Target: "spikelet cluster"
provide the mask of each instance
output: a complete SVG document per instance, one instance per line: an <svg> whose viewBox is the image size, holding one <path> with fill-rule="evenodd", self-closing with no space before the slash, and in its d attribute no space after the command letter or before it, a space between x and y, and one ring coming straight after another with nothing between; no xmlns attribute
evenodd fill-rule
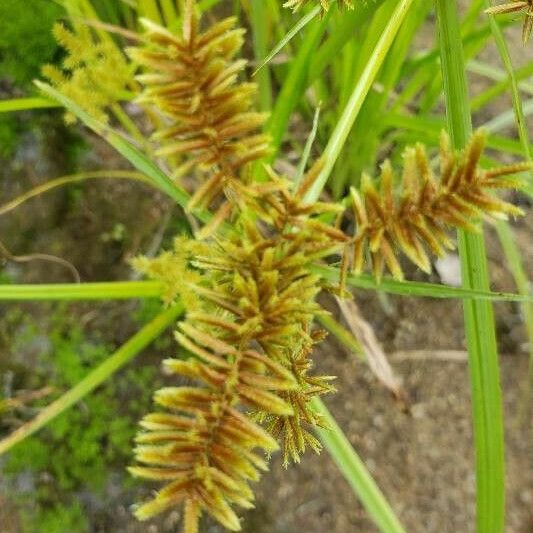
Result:
<svg viewBox="0 0 533 533"><path fill-rule="evenodd" d="M133 80L133 70L119 50L111 40L99 40L86 28L79 28L75 31L70 31L61 23L56 23L53 28L53 33L57 41L67 52L60 69L53 65L45 65L42 69L43 74L56 88L75 102L92 116L103 123L109 119L105 108L116 103ZM67 122L74 122L75 118L68 113L65 118Z"/></svg>
<svg viewBox="0 0 533 533"><path fill-rule="evenodd" d="M250 163L264 156L269 150L269 138L259 131L266 119L266 114L254 111L251 105L258 89L254 83L240 83L238 77L247 64L244 59L234 59L242 47L244 30L235 27L236 18L228 18L217 23L204 32L199 30L199 21L195 14L192 3L188 1L182 31L176 34L145 19L144 45L129 50L131 57L146 70L137 79L146 87L139 101L156 107L167 119L166 126L157 130L153 137L160 147L155 154L167 159L176 179L193 168L208 176L194 193L188 208L207 207L220 210L218 218L229 211L229 205L223 202L224 194L244 179L244 174Z"/></svg>
<svg viewBox="0 0 533 533"><path fill-rule="evenodd" d="M242 31L234 29L233 18L221 22L201 33L189 0L181 34L177 35L146 21L145 45L129 51L134 59L148 70L140 78L145 87L141 100L158 108L169 122L153 136L161 146L159 155L176 162L176 176L189 170L202 170L206 177L193 196L191 207L216 207L215 222L231 216L231 231L211 225L207 240L177 239L173 250L151 260L142 257L135 262L137 269L164 283L166 301L181 300L188 313L179 325L176 337L187 357L164 362L169 374L188 380L186 385L162 389L154 396L160 410L143 418L137 441L134 475L167 483L152 500L136 508L140 520L181 505L185 533L197 533L201 514L208 513L230 531L241 529L234 506L247 508L253 505L251 485L267 467L265 456L283 445L285 463L298 460L307 447L319 451L320 445L310 431L323 423L309 407L312 397L333 391L330 377L313 375L310 353L324 333L312 329L313 318L323 310L314 301L322 285L308 266L330 256L343 254L341 284L349 267L361 272L368 251L377 278L386 266L398 279L403 275L397 257L401 250L425 271L429 268L428 249L439 255L452 246L446 228L475 229L470 219L485 213L496 216L520 213L516 208L490 195L487 190L515 185L506 176L524 169L524 165L484 171L478 167L484 137L478 133L463 154L454 155L445 136L441 143L441 179L434 177L423 147L416 146L406 151L401 195L395 194L391 164L384 163L379 191L366 176L360 192L351 191L357 230L352 237L339 230L343 207L323 202L305 203L305 195L320 172L322 163L318 162L297 187L268 168L266 181L254 183L247 179L247 166L267 152L268 140L258 131L265 117L250 108L255 86L236 82L244 63L233 59L242 44Z"/></svg>
<svg viewBox="0 0 533 533"><path fill-rule="evenodd" d="M286 463L291 458L297 460L307 447L320 450L319 443L309 430L322 422L308 404L313 397L333 390L328 376L313 376L309 356L314 344L322 339L323 333L312 330L312 320L321 310L314 300L321 287L318 278L309 272L309 264L342 249L348 238L339 230L322 223L316 216L326 213L338 213L338 206L324 203L305 204L301 198L319 172L316 166L295 192L290 191L290 183L270 171L270 181L241 189L237 232L205 242L178 239L174 251L152 261L144 259L135 265L153 277L161 279L169 289L173 284L188 310L187 318L180 323L176 338L189 355L187 360L170 359L164 363L168 371L191 379L196 385L162 389L156 393L155 402L169 411L149 415L140 423L144 429L137 438L136 458L140 465L130 469L134 475L169 482L154 499L137 509L136 515L142 520L178 504L183 504L185 532L197 532L199 516L205 511L229 530L240 530L240 522L231 504L246 508L252 505L253 495L248 482L256 480L267 465L260 451L269 453L278 448L277 439L284 443Z"/></svg>
<svg viewBox="0 0 533 533"><path fill-rule="evenodd" d="M289 0L282 4L286 7L291 9L296 12L304 6L311 2L308 0ZM341 9L346 8L353 9L354 7L352 0L337 0L337 3ZM320 6L324 12L329 10L330 6L330 0L319 0Z"/></svg>
<svg viewBox="0 0 533 533"><path fill-rule="evenodd" d="M478 166L485 142L485 134L479 130L473 136L465 150L458 154L451 149L448 134L442 133L440 145L440 177L436 177L430 167L430 162L422 144L407 148L404 154L404 163L400 194L395 193L394 175L390 162L386 161L382 166L379 190L368 175L363 175L360 191L351 188L351 198L356 224L356 232L351 243L353 268L357 274L362 271L369 255L374 275L378 280L386 267L395 278L402 279L403 273L397 256L402 252L423 271L430 272L429 251L440 257L454 246L446 230L459 228L476 232L475 221L484 216L503 218L522 214L521 210L491 194L492 190L519 187L521 183L508 177L531 167L528 163L483 170Z"/></svg>
<svg viewBox="0 0 533 533"><path fill-rule="evenodd" d="M533 0L514 0L516 1L507 2L490 8L484 11L488 14L497 15L507 13L524 12L524 21L522 35L523 43L526 44L533 33Z"/></svg>

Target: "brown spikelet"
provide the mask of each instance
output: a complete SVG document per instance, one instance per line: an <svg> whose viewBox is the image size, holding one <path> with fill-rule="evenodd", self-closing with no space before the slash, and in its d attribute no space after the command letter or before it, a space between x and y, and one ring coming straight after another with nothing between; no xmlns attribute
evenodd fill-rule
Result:
<svg viewBox="0 0 533 533"><path fill-rule="evenodd" d="M141 20L145 28L144 46L130 49L129 54L146 72L137 77L145 87L139 101L156 107L166 118L167 124L152 136L159 145L157 155L166 158L174 169L176 178L191 169L203 171L207 177L194 193L188 208L205 207L220 208L224 192L232 189L232 183L243 180L243 173L250 163L264 156L269 150L269 138L260 132L267 115L252 110L252 103L258 89L254 83L240 83L238 79L246 64L246 60L234 59L242 47L244 30L235 27L236 19L228 17L201 33L192 3L188 2L182 31L176 34L148 20Z"/></svg>
<svg viewBox="0 0 533 533"><path fill-rule="evenodd" d="M188 378L197 385L162 389L156 394L155 401L168 411L148 415L141 423L144 429L137 438L136 460L141 464L130 469L134 475L168 483L153 499L136 510L139 519L145 519L176 505L184 506L186 531L196 531L201 512L207 512L229 530L241 529L232 504L245 508L252 505L253 494L248 483L257 480L267 465L257 450L269 453L277 448L277 439L283 443L286 462L296 459L309 447L318 451L321 445L309 430L323 422L308 407L313 396L333 391L329 377L312 376L311 349L324 335L311 329L313 317L321 310L314 300L320 289L319 279L307 271L309 263L342 249L348 238L341 232L318 221L317 215L340 210L337 206L323 203L305 204L302 199L309 180L304 179L299 189L293 193L288 182L267 168L270 181L241 187L237 204L240 208L237 232L205 242L178 240L174 254L165 253L162 259L138 261L136 265L167 283L178 283L180 295L190 310L175 336L190 357L186 360L171 359L165 362L167 372ZM187 268L192 269L197 275L186 275Z"/></svg>
<svg viewBox="0 0 533 533"><path fill-rule="evenodd" d="M485 10L485 13L493 15L503 14L505 13L524 12L524 21L522 35L524 45L527 43L533 33L533 0L519 0L517 1L507 2L490 8Z"/></svg>
<svg viewBox="0 0 533 533"><path fill-rule="evenodd" d="M399 195L394 194L394 176L389 161L383 163L379 190L368 176L363 175L360 192L351 188L351 197L356 226L356 231L350 246L352 266L356 273L363 271L367 252L370 256L374 275L378 280L381 276L386 267L396 279L403 279L403 274L398 258L399 251L403 253L422 270L428 272L431 268L428 251L440 257L449 249L453 249L453 244L447 234L447 229L458 228L476 231L475 221L482 216L503 217L522 214L520 209L490 194L491 189L516 188L520 183L507 177L532 167L526 163L482 171L478 166L485 142L485 134L479 130L473 136L467 148L460 154L455 154L450 148L448 136L444 133L441 138L440 159L440 178L433 175L427 155L422 145L409 148L404 152L404 167Z"/></svg>

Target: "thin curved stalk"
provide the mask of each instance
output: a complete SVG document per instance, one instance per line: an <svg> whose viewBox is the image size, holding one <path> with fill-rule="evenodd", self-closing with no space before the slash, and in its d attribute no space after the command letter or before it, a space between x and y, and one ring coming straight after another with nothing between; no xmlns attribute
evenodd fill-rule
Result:
<svg viewBox="0 0 533 533"><path fill-rule="evenodd" d="M80 182L89 179L102 179L106 178L119 179L128 179L140 181L145 183L151 185L151 181L147 179L144 175L138 172L126 170L111 170L107 171L100 171L86 172L55 178L35 187L28 191L18 196L12 200L0 206L0 216L14 209L29 200L44 193L67 184Z"/></svg>
<svg viewBox="0 0 533 533"><path fill-rule="evenodd" d="M291 41L293 37L299 33L305 26L320 14L321 6L317 6L299 20L283 38L276 45L273 49L261 62L254 72L254 76L268 63Z"/></svg>
<svg viewBox="0 0 533 533"><path fill-rule="evenodd" d="M362 361L366 361L366 356L364 348L356 337L329 314L324 313L316 316L317 321L328 331L335 336L338 341L354 354Z"/></svg>
<svg viewBox="0 0 533 533"><path fill-rule="evenodd" d="M498 533L504 530L505 489L504 480L504 441L502 403L499 376L499 367L493 311L490 302L474 301L464 301L466 335L469 355L476 459L477 506L477 532L482 533ZM458 9L455 0L436 0L444 90L449 131L455 148L460 149L464 147L472 132L472 127L465 73L466 69L460 33ZM459 235L459 250L461 259L463 283L467 289L488 290L490 286L483 234L474 234L461 231Z"/></svg>
<svg viewBox="0 0 533 533"><path fill-rule="evenodd" d="M35 81L36 86L45 94L58 102L72 113L88 127L112 146L138 170L148 177L153 185L165 193L185 209L190 200L189 194L175 183L152 161L130 142L114 130L98 121L91 116L77 104L69 98L48 84L39 81ZM208 222L211 218L210 214L205 211L195 211L195 215L204 222Z"/></svg>
<svg viewBox="0 0 533 533"><path fill-rule="evenodd" d="M180 303L163 312L145 326L113 354L78 383L59 398L46 407L33 419L16 430L0 442L0 456L16 445L45 426L55 418L81 400L120 369L163 332L166 328L170 326L184 310Z"/></svg>

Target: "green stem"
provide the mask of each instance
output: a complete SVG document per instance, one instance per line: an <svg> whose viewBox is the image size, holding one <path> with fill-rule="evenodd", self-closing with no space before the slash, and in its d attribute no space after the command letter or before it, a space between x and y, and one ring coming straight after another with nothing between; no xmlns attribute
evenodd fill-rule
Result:
<svg viewBox="0 0 533 533"><path fill-rule="evenodd" d="M375 292L388 293L406 296L417 297L446 298L498 301L529 302L533 301L533 297L529 295L493 292L489 290L477 290L460 287L452 287L447 285L413 281L400 281L387 277L378 282L373 276L366 274L357 275L349 274L346 279L347 286L362 289L371 290ZM309 271L337 287L340 279L340 272L339 268L315 265L309 265Z"/></svg>
<svg viewBox="0 0 533 533"><path fill-rule="evenodd" d="M75 102L48 84L35 80L35 85L45 94L58 102L71 112L93 131L104 139L139 170L149 178L155 186L172 198L185 209L190 198L187 192L176 184L152 161L148 157L119 134L90 115ZM195 214L206 223L211 217L203 211Z"/></svg>
<svg viewBox="0 0 533 533"><path fill-rule="evenodd" d="M162 24L161 15L156 0L139 0L138 7L139 15L143 17L147 18L160 25Z"/></svg>
<svg viewBox="0 0 533 533"><path fill-rule="evenodd" d="M406 15L414 0L400 0L366 65L351 95L347 105L337 125L330 138L323 155L325 160L324 168L307 193L305 200L311 202L316 201L325 185L345 143L362 106L391 47L399 29Z"/></svg>
<svg viewBox="0 0 533 533"><path fill-rule="evenodd" d="M489 14L489 23L501 58L508 76L510 84L517 129L524 153L524 157L530 162L532 158L529 136L517 79L504 35L495 17ZM530 283L524 268L523 259L510 226L506 221L496 223L496 229L519 294L530 295ZM526 391L524 405L528 404L529 395L533 387L533 304L527 302L522 307L529 343L529 378L526 382L525 391ZM489 0L484 0L485 7L489 8L493 3ZM530 182L533 186L532 176L530 172Z"/></svg>
<svg viewBox="0 0 533 533"><path fill-rule="evenodd" d="M111 105L111 109L115 117L124 128L126 132L130 134L142 147L146 148L148 144L147 139L143 135L135 123L129 116L122 108L120 104L116 103Z"/></svg>
<svg viewBox="0 0 533 533"><path fill-rule="evenodd" d="M476 462L477 506L477 531L481 533L498 533L503 531L505 498L504 477L504 448L503 419L498 357L493 311L491 303L480 301L464 301L465 322L471 379ZM472 132L464 58L456 0L436 0L440 42L441 62L449 132L455 149L464 148ZM459 249L462 266L463 285L469 289L488 290L490 286L483 233L475 234L460 231L459 236Z"/></svg>
<svg viewBox="0 0 533 533"><path fill-rule="evenodd" d="M320 314L316 316L316 318L324 328L336 337L336 339L360 359L364 361L366 360L366 355L363 347L354 335L340 324L329 314Z"/></svg>
<svg viewBox="0 0 533 533"><path fill-rule="evenodd" d="M319 398L315 397L311 402L313 409L322 416L328 429L317 429L320 438L350 485L370 516L381 531L387 533L401 533L405 531L376 483L327 408Z"/></svg>
<svg viewBox="0 0 533 533"><path fill-rule="evenodd" d="M250 9L250 20L253 32L254 54L257 62L261 61L267 54L268 50L268 29L267 16L269 12L267 3L263 0L251 0ZM258 80L260 106L262 111L269 111L272 107L272 90L271 75L269 66L265 65L256 75Z"/></svg>
<svg viewBox="0 0 533 533"><path fill-rule="evenodd" d="M0 100L0 113L7 112L22 111L32 109L36 109L55 108L60 107L60 104L52 100L39 97L30 97L26 98L17 98L4 100Z"/></svg>
<svg viewBox="0 0 533 533"><path fill-rule="evenodd" d="M0 301L61 301L84 300L102 300L148 298L159 298L163 292L161 283L154 281L127 281L125 282L112 282L71 284L0 285Z"/></svg>
<svg viewBox="0 0 533 533"><path fill-rule="evenodd" d="M165 20L165 26L168 28L172 28L178 16L177 13L175 3L173 0L160 0L161 7Z"/></svg>
<svg viewBox="0 0 533 533"><path fill-rule="evenodd" d="M81 400L120 369L163 332L169 326L174 322L184 309L181 304L177 304L160 314L130 339L103 363L92 371L76 385L41 411L36 417L16 430L0 442L0 455L4 454L14 446L47 425L50 421Z"/></svg>

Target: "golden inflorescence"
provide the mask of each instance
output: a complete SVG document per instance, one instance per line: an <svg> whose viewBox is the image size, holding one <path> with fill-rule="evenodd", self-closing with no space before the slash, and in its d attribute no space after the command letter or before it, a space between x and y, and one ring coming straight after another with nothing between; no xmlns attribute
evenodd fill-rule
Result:
<svg viewBox="0 0 533 533"><path fill-rule="evenodd" d="M78 104L92 116L103 122L108 122L107 107L115 105L126 91L133 80L133 69L111 39L105 40L99 39L88 27L76 27L72 30L67 29L62 23L55 23L53 30L54 37L67 53L60 68L53 65L45 65L42 69L43 75L64 94ZM66 118L67 122L74 122L75 118L67 113Z"/></svg>
<svg viewBox="0 0 533 533"><path fill-rule="evenodd" d="M517 187L518 183L506 177L529 167L523 164L486 171L479 166L484 136L478 132L461 155L451 150L446 135L441 139L440 176L433 175L424 147L418 145L405 151L402 181L397 186L390 163L383 164L379 189L365 175L360 192L352 188L351 195L355 226L354 236L339 229L344 210L339 204L303 200L322 168L320 159L297 185L265 166L267 180L251 181L250 166L268 151L268 140L259 130L265 116L251 110L255 87L237 80L245 64L233 58L242 45L242 33L230 18L201 33L189 0L183 30L177 35L146 21L143 45L129 52L147 70L139 77L146 87L140 101L155 106L169 123L153 136L161 146L159 154L176 162L176 178L190 169L203 177L192 204L219 207L214 219L231 221L230 230L211 224L203 239L177 238L174 249L154 259L140 258L135 261L136 269L163 282L167 303L180 298L188 312L175 337L188 357L165 361L168 372L192 381L186 385L162 389L154 397L161 410L142 419L133 475L167 483L154 498L136 508L136 515L142 520L180 504L184 510L184 532L196 533L201 515L206 512L231 531L241 529L234 505L248 509L254 500L250 485L267 467L266 456L283 445L285 463L298 460L306 448L321 449L311 430L323 422L309 407L311 398L333 391L331 377L313 375L310 354L324 333L313 328L313 318L324 310L314 301L323 284L308 266L341 255L341 289L349 267L360 273L369 258L378 279L386 267L397 279L403 276L398 255L403 253L424 271L430 269L428 251L440 255L453 245L446 232L454 228L476 229L472 221L482 216L518 215L520 210L488 193L493 189Z"/></svg>
<svg viewBox="0 0 533 533"><path fill-rule="evenodd" d="M434 175L424 147L419 144L406 150L404 154L404 165L399 196L394 193L394 173L388 160L382 166L379 190L367 175L363 175L360 190L350 189L356 228L353 243L353 267L356 273L360 273L369 254L374 275L378 280L386 267L396 279L403 279L403 273L397 255L402 252L423 271L430 272L431 265L427 250L440 257L455 246L446 232L451 228L460 228L476 232L474 221L482 216L503 217L522 214L520 209L491 195L490 190L520 187L520 182L507 177L530 168L530 164L520 164L485 170L479 168L479 160L484 147L485 137L483 131L477 131L462 154L456 154L450 147L449 138L444 132L441 136L440 151L440 177Z"/></svg>
<svg viewBox="0 0 533 533"><path fill-rule="evenodd" d="M159 146L156 155L166 158L176 179L193 169L208 176L195 191L189 205L190 210L198 207L218 209L216 220L224 220L231 206L224 199L246 179L244 173L249 163L265 156L269 148L269 138L260 131L267 116L250 108L257 91L256 83L239 83L238 77L246 65L246 60L233 59L243 45L243 29L235 28L236 18L230 18L220 21L204 32L198 30L198 18L191 6L185 14L182 32L176 34L148 20L142 20L146 30L143 36L144 46L129 49L132 59L148 70L137 78L146 87L138 102L154 106L162 112L167 123L153 134L153 138Z"/></svg>
<svg viewBox="0 0 533 533"><path fill-rule="evenodd" d="M180 297L188 309L187 319L178 326L177 341L192 356L187 360L170 359L164 363L169 372L193 379L201 385L162 389L154 397L159 405L172 410L173 414L160 413L149 415L141 424L145 430L138 437L137 460L143 465L131 468L133 474L151 479L168 480L169 484L151 501L139 507L136 514L142 520L181 502L185 505L187 532L197 531L196 517L204 510L230 530L240 530L240 523L230 504L249 508L254 497L248 482L257 480L266 463L256 449L269 453L278 448L277 439L283 441L286 463L291 458L297 461L307 446L319 451L321 445L309 430L322 421L308 406L312 397L332 391L329 377L311 375L312 365L309 356L313 345L323 337L321 332L312 330L313 317L321 311L314 298L321 289L319 279L308 271L309 264L340 250L347 239L343 233L317 220L319 214L340 211L336 204L306 203L302 200L308 180L293 192L291 183L271 173L270 182L246 187L242 192L235 233L213 239L208 243L178 238L174 251L152 261L140 259L136 267L169 285L169 297ZM171 287L175 278L181 280L174 294Z"/></svg>

